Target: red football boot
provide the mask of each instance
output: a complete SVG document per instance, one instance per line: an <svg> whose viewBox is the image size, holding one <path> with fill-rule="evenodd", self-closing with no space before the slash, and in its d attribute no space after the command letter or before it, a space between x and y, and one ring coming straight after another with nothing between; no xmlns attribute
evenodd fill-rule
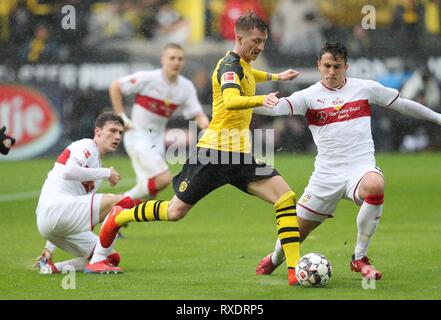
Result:
<svg viewBox="0 0 441 320"><path fill-rule="evenodd" d="M271 259L272 253L270 253L261 260L256 268L256 275L268 275L272 273L279 265L275 265L273 264Z"/></svg>
<svg viewBox="0 0 441 320"><path fill-rule="evenodd" d="M108 217L106 221L101 227L99 237L102 247L107 248L112 244L117 235L119 230L121 227L116 224L115 219L118 214L125 209L119 206L113 206L108 215Z"/></svg>
<svg viewBox="0 0 441 320"><path fill-rule="evenodd" d="M84 269L84 273L95 274L119 274L124 272L121 268L117 267L110 263L111 262L107 259L105 260L91 264L92 263L87 264Z"/></svg>
<svg viewBox="0 0 441 320"><path fill-rule="evenodd" d="M298 284L298 278L297 280L295 269L288 269L288 283L290 286L294 286Z"/></svg>
<svg viewBox="0 0 441 320"><path fill-rule="evenodd" d="M356 272L361 272L364 278L369 279L381 280L382 275L380 271L375 269L373 265L371 264L370 259L366 256L365 256L360 259L355 260L354 254L350 263L350 267L351 271Z"/></svg>

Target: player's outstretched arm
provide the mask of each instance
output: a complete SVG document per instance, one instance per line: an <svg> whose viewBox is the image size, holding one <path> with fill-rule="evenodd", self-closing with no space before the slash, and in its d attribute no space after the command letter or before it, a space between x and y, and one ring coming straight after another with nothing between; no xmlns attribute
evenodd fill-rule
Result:
<svg viewBox="0 0 441 320"><path fill-rule="evenodd" d="M109 91L110 98L114 111L119 115L120 115L124 122L125 126L125 130L132 128L132 122L128 116L126 115L123 102L123 96L121 90L120 83L117 79L110 84Z"/></svg>
<svg viewBox="0 0 441 320"><path fill-rule="evenodd" d="M253 113L256 114L271 116L281 116L292 115L292 110L287 100L282 98L278 102L275 106L271 107L264 106L258 107L253 109Z"/></svg>
<svg viewBox="0 0 441 320"><path fill-rule="evenodd" d="M63 177L65 180L82 181L92 181L104 179L109 179L112 174L111 168L88 168L77 165L68 161L64 167Z"/></svg>
<svg viewBox="0 0 441 320"><path fill-rule="evenodd" d="M252 108L263 105L266 95L248 96L241 96L239 89L235 88L228 88L223 90L222 94L225 106L227 110L239 110Z"/></svg>
<svg viewBox="0 0 441 320"><path fill-rule="evenodd" d="M285 81L292 80L298 77L299 73L298 71L292 69L288 69L282 72L277 75L277 80L281 81Z"/></svg>
<svg viewBox="0 0 441 320"><path fill-rule="evenodd" d="M276 74L266 72L255 69L253 69L253 74L256 82L273 81L286 81L295 79L299 74L299 72L295 70L291 69L288 69L280 73Z"/></svg>
<svg viewBox="0 0 441 320"><path fill-rule="evenodd" d="M398 97L393 103L387 107L391 109L399 112L406 115L419 119L425 120L436 123L436 124L441 125L441 114L435 112L429 108L419 103L412 100L407 99Z"/></svg>

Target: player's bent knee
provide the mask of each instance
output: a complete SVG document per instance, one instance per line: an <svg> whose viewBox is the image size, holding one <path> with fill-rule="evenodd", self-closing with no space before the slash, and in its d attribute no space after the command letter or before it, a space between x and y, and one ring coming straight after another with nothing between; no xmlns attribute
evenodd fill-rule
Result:
<svg viewBox="0 0 441 320"><path fill-rule="evenodd" d="M169 210L168 215L168 221L178 221L185 217L186 213L187 215L188 210L179 209L181 210L174 209L176 210Z"/></svg>
<svg viewBox="0 0 441 320"><path fill-rule="evenodd" d="M384 179L381 175L377 174L367 174L363 179L359 189L359 194L363 199L370 195L380 194L384 194Z"/></svg>
<svg viewBox="0 0 441 320"><path fill-rule="evenodd" d="M187 204L182 201L175 196L170 202L169 204L168 211L168 220L171 221L178 221L185 217L186 215L192 207L192 205Z"/></svg>

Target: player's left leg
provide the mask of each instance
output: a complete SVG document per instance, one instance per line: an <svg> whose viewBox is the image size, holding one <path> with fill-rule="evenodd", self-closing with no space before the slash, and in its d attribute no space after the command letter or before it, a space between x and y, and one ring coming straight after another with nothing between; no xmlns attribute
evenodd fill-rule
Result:
<svg viewBox="0 0 441 320"><path fill-rule="evenodd" d="M107 215L111 209L116 206L123 208L131 208L135 205L133 201L130 197L122 195L103 194L96 198L100 201L99 206L99 222L103 222L107 219ZM114 242L109 246L105 248L102 246L98 238L96 236L93 252L90 259L90 262L86 269L88 270L92 270L94 265L98 263L104 264L108 259L108 257L112 255ZM107 268L107 264L101 267ZM92 220L96 222L96 218Z"/></svg>
<svg viewBox="0 0 441 320"><path fill-rule="evenodd" d="M278 231L278 236L286 258L288 271L288 281L290 285L294 285L298 282L295 276L295 268L300 258L300 241L299 226L297 218L296 209L295 194L286 182L281 176L277 175L265 179L249 182L247 191L268 202L272 203L276 212L277 227Z"/></svg>
<svg viewBox="0 0 441 320"><path fill-rule="evenodd" d="M360 208L357 218L357 225L358 231L357 238L357 242L351 264L351 270L362 273L364 277L371 278L378 280L382 277L381 272L375 269L371 264L367 256L368 249L372 238L377 228L382 213L384 198L384 178L380 172L372 171L374 172L369 172L364 175L354 193L358 197L353 200L357 202L363 201Z"/></svg>
<svg viewBox="0 0 441 320"><path fill-rule="evenodd" d="M256 268L256 275L268 275L272 273L279 265L285 261L285 255L281 243L280 239L277 239L275 246L274 251L263 258L259 263ZM301 211L306 210L301 207L296 208L298 212L297 219L299 224L300 240L300 244L304 241L310 233L320 225L324 219L322 221L305 219L300 216Z"/></svg>
<svg viewBox="0 0 441 320"><path fill-rule="evenodd" d="M123 194L129 196L133 199L144 201L155 198L158 192L167 187L172 181L172 176L164 157L165 149L163 141L163 134L153 138L148 135L145 136L136 131L130 130L127 134L124 139L126 150L130 158L137 182L137 184Z"/></svg>
<svg viewBox="0 0 441 320"><path fill-rule="evenodd" d="M328 218L333 217L338 203L344 193L345 181L338 178L330 181L318 173L314 173L310 179L308 185L299 200L296 206L297 214L297 219L299 224L300 244L306 239L308 235ZM261 259L256 268L256 275L264 275L271 274L283 261L285 257L280 241L281 240L277 240L274 252Z"/></svg>

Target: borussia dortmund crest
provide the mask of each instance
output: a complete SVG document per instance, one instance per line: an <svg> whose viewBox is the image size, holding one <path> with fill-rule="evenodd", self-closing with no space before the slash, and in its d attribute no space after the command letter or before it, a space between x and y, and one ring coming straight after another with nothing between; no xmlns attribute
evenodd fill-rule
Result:
<svg viewBox="0 0 441 320"><path fill-rule="evenodd" d="M188 184L187 180L185 180L181 182L179 186L179 192L185 192L186 188L187 190Z"/></svg>

